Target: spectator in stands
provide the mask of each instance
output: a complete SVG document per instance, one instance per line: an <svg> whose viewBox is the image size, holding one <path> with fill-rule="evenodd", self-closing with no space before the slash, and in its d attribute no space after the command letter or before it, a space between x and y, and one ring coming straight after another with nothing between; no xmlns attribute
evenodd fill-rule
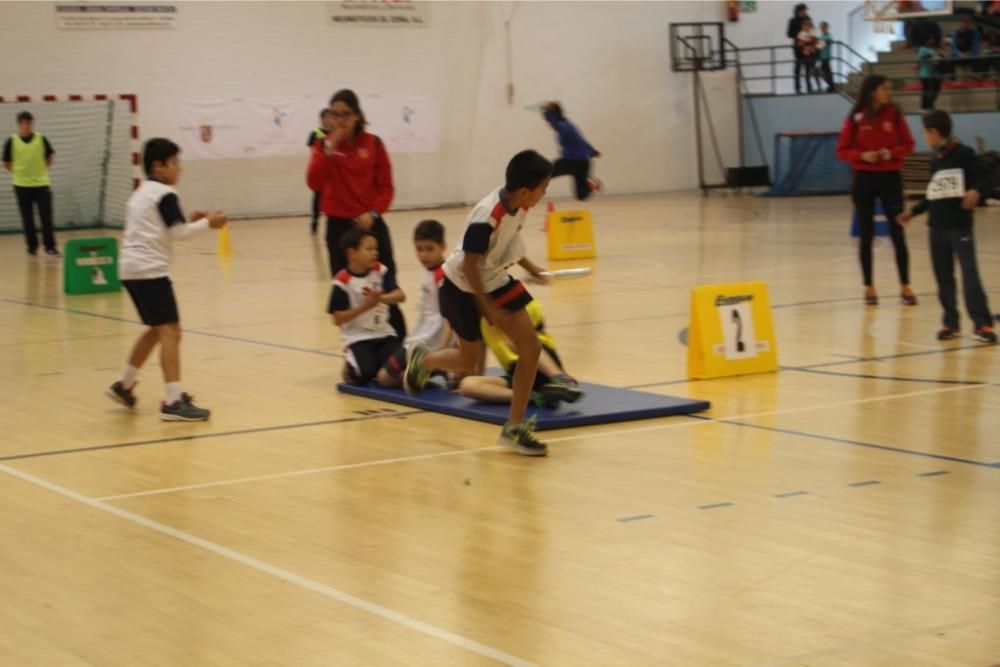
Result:
<svg viewBox="0 0 1000 667"><path fill-rule="evenodd" d="M933 109L935 102L940 90L941 82L936 70L935 60L937 56L937 44L932 36L928 36L924 45L917 50L918 74L922 84L923 90L921 101L921 109L925 111Z"/></svg>
<svg viewBox="0 0 1000 667"><path fill-rule="evenodd" d="M943 36L940 24L935 20L931 18L922 17L906 23L909 27L908 36L909 36L908 43L911 48L918 49L926 43L928 37L934 37L936 45L941 45Z"/></svg>
<svg viewBox="0 0 1000 667"><path fill-rule="evenodd" d="M813 31L811 19L804 19L801 23L801 29L796 38L796 44L799 51L799 57L804 64L807 93L812 93L812 81L814 77L819 81L816 65L820 42L819 38ZM798 79L796 74L796 84L798 93ZM798 68L799 60L797 60L796 67Z"/></svg>
<svg viewBox="0 0 1000 667"><path fill-rule="evenodd" d="M807 78L807 87L809 73L799 48L798 41L798 36L802 29L802 23L806 20L811 20L807 12L807 5L804 3L800 3L795 6L793 15L789 20L786 35L789 39L793 40L792 44L795 61L794 74L794 84L796 93L801 92L800 78L804 73Z"/></svg>
<svg viewBox="0 0 1000 667"><path fill-rule="evenodd" d="M821 22L820 27L820 47L819 51L820 73L827 86L827 92L830 93L834 92L834 86L831 66L832 52L832 47L834 39L829 29L829 24L826 22Z"/></svg>
<svg viewBox="0 0 1000 667"><path fill-rule="evenodd" d="M952 35L950 54L951 58L964 58L968 60L953 62L948 71L953 72L956 66L969 68L974 72L980 71L980 61L974 57L980 55L981 49L981 35L978 29L973 23L972 17L968 15L963 15L960 26Z"/></svg>

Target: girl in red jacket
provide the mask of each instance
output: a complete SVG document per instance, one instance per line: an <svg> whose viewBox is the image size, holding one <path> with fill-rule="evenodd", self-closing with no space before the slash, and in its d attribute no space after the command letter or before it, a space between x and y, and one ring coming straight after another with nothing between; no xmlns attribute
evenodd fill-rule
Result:
<svg viewBox="0 0 1000 667"><path fill-rule="evenodd" d="M355 226L372 231L377 240L380 261L395 278L395 264L389 230L382 216L389 207L394 195L391 164L385 147L380 138L365 131L366 121L357 96L352 90L344 89L335 93L329 103L334 126L324 139L313 144L307 179L309 188L321 194L321 209L327 217L326 237L332 276L347 267L346 257L340 246L341 237ZM406 332L402 313L396 305L390 308L390 322L402 338Z"/></svg>
<svg viewBox="0 0 1000 667"><path fill-rule="evenodd" d="M909 284L909 258L903 227L896 222L896 218L903 210L902 159L914 151L914 142L904 116L891 102L891 84L884 76L872 75L863 81L858 101L851 113L845 120L840 133L837 149L838 158L851 163L854 173L852 197L856 210L859 229L859 252L865 287L865 304L875 305L879 302L872 280L872 245L874 237L874 211L876 198L880 200L889 224L901 286L901 299L905 305L916 305L917 300Z"/></svg>

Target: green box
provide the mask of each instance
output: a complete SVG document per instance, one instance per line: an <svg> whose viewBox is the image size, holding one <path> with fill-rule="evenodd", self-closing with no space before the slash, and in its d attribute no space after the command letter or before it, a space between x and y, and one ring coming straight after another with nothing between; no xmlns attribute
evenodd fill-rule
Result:
<svg viewBox="0 0 1000 667"><path fill-rule="evenodd" d="M64 244L63 252L64 258L64 293L73 295L120 291L121 285L118 275L118 248L117 239L113 237L99 237L101 238L74 239Z"/></svg>

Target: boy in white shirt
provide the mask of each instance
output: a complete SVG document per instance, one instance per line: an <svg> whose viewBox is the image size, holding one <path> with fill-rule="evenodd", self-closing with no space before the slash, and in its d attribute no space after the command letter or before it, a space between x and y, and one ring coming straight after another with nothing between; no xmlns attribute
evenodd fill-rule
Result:
<svg viewBox="0 0 1000 667"><path fill-rule="evenodd" d="M427 219L418 223L414 230L413 239L418 260L427 271L421 286L421 294L418 309L418 320L413 330L407 335L405 345L408 349L420 343L432 351L447 346L453 338L451 328L441 314L439 302L439 290L445 278L444 266L446 246L445 241L445 229L439 221Z"/></svg>
<svg viewBox="0 0 1000 667"><path fill-rule="evenodd" d="M384 386L399 386L401 374L405 366L405 356L399 337L389 321L389 306L405 301L405 294L396 284L393 275L386 266L378 262L378 249L376 235L369 230L355 226L342 236L340 244L347 260L347 267L338 272L333 281L328 311L341 331L341 337L347 348L346 353L345 381L364 386L374 380Z"/></svg>
<svg viewBox="0 0 1000 667"><path fill-rule="evenodd" d="M525 257L525 244L520 235L528 210L542 199L551 178L552 164L535 151L527 150L516 154L507 165L505 186L490 192L470 213L463 238L444 265L445 279L441 285L439 298L442 314L449 322L458 338L458 348L429 351L422 344L413 347L404 377L404 388L411 394L420 392L434 370L474 373L484 352L479 317L484 317L510 339L518 351L519 359L512 383L513 394L508 418L497 443L529 456L545 456L548 448L534 437L534 419L525 419L526 408L535 378L541 347L535 329L524 307L533 300L523 284L508 274L508 267L518 263L541 281L546 282L545 271Z"/></svg>
<svg viewBox="0 0 1000 667"><path fill-rule="evenodd" d="M119 274L145 325L149 327L136 341L122 376L105 391L110 398L130 408L135 407L136 399L133 393L137 373L159 343L161 365L166 385L166 397L160 408L160 419L166 421L200 421L209 419L210 411L194 405L191 396L182 390L180 379L180 356L179 351L181 331L178 309L169 273L173 242L187 238L208 228L219 229L227 224L227 218L221 210L213 213L194 212L187 221L182 213L175 185L180 177L179 146L166 138L153 138L144 145L143 162L147 178L132 195L127 204L126 219L119 262Z"/></svg>

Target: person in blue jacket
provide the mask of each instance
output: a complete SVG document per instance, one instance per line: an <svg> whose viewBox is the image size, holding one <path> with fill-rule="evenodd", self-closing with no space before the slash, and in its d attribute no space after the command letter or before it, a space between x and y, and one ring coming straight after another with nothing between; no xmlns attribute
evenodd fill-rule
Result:
<svg viewBox="0 0 1000 667"><path fill-rule="evenodd" d="M587 199L592 193L602 187L599 180L590 176L590 163L592 158L598 158L602 155L585 139L575 125L566 118L559 102L551 100L542 107L544 118L557 133L561 149L561 157L554 162L552 174L552 178L571 174L575 182L576 198L581 201Z"/></svg>

